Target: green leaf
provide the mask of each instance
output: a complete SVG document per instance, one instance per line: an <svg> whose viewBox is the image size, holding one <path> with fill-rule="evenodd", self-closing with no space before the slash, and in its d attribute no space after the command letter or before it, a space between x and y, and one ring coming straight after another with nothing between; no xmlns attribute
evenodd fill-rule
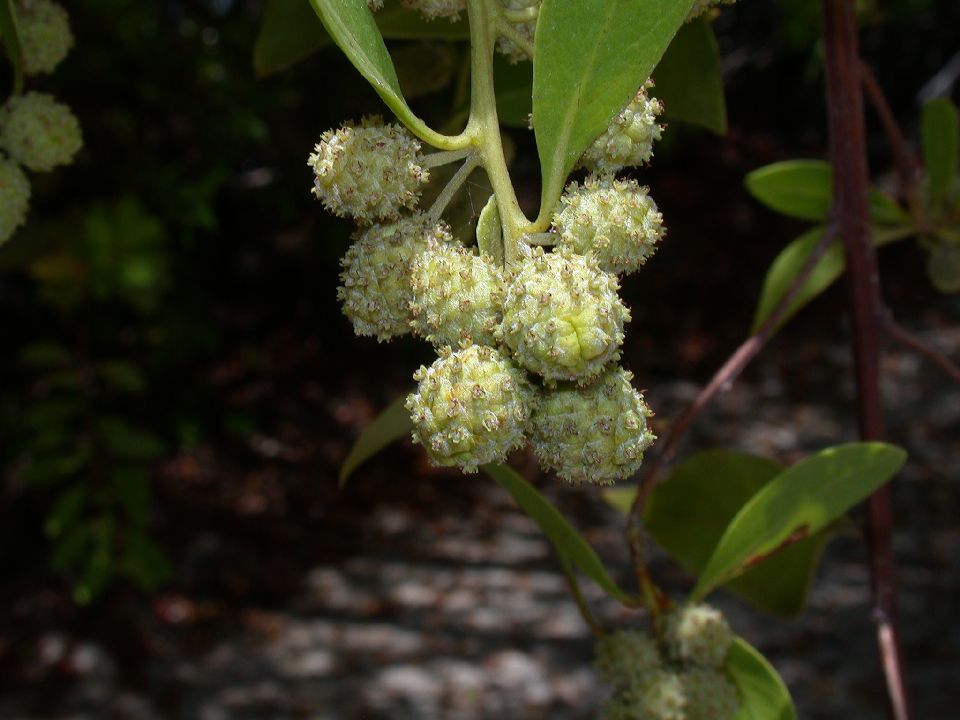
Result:
<svg viewBox="0 0 960 720"><path fill-rule="evenodd" d="M395 400L366 427L349 452L341 467L338 479L339 485L343 485L351 474L365 461L396 440L410 433L413 427L408 410L405 407L406 395L402 395Z"/></svg>
<svg viewBox="0 0 960 720"><path fill-rule="evenodd" d="M746 187L753 196L768 207L788 216L815 221L826 221L832 204L832 170L829 163L817 160L790 160L772 164L753 171L745 177Z"/></svg>
<svg viewBox="0 0 960 720"><path fill-rule="evenodd" d="M743 506L760 490L785 469L778 463L759 456L724 450L712 450L695 454L675 469L666 481L656 487L644 507L644 525L655 541L692 574L697 575L702 571L726 528ZM782 616L796 616L804 610L808 590L829 532L825 530L784 549L723 587L739 595L758 608Z"/></svg>
<svg viewBox="0 0 960 720"><path fill-rule="evenodd" d="M824 222L828 219L833 199L833 172L829 163L818 160L789 160L768 165L753 171L745 177L745 184L749 192L759 201L768 207L785 215L801 219ZM883 225L896 225L910 222L910 215L891 198L875 187L870 187L869 192L870 211L873 222Z"/></svg>
<svg viewBox="0 0 960 720"><path fill-rule="evenodd" d="M156 435L133 426L124 418L117 416L105 416L98 419L97 424L97 430L102 438L106 450L116 458L135 460L151 460L163 454L164 450L163 443Z"/></svg>
<svg viewBox="0 0 960 720"><path fill-rule="evenodd" d="M756 333L785 296L819 243L825 228L818 226L805 233L786 246L771 264L766 276L751 331ZM823 254L775 327L779 328L804 306L827 289L841 276L845 269L845 256L842 244L834 240ZM874 243L879 247L912 235L914 231L909 226L885 230L874 228Z"/></svg>
<svg viewBox="0 0 960 720"><path fill-rule="evenodd" d="M593 580L612 597L628 604L633 604L635 599L619 587L609 575L601 560L593 549L550 501L513 469L500 464L487 464L481 469L510 493L519 506L534 520L553 545L561 559L570 562Z"/></svg>
<svg viewBox="0 0 960 720"><path fill-rule="evenodd" d="M956 106L947 98L939 98L925 103L922 112L922 138L924 162L928 176L930 202L931 206L938 207L947 197L951 184L960 164L960 120Z"/></svg>
<svg viewBox="0 0 960 720"><path fill-rule="evenodd" d="M173 568L164 550L152 540L142 532L134 532L127 535L124 552L121 562L121 570L125 576L129 578L142 590L146 592L152 592L169 580L173 574Z"/></svg>
<svg viewBox="0 0 960 720"><path fill-rule="evenodd" d="M758 651L739 637L734 640L728 655L725 668L738 690L742 706L732 720L796 720L796 712L789 691L777 672Z"/></svg>
<svg viewBox="0 0 960 720"><path fill-rule="evenodd" d="M22 94L24 83L24 68L22 47L14 4L14 0L0 0L0 33L7 56L13 69L14 79L14 94Z"/></svg>
<svg viewBox="0 0 960 720"><path fill-rule="evenodd" d="M254 67L258 76L262 77L276 72L305 59L318 50L331 44L332 40L308 3L301 0L268 0L264 9L258 34L254 47ZM384 38L396 39L434 39L461 40L470 37L467 22L432 22L425 20L420 13L404 9L397 3L391 3L373 16Z"/></svg>
<svg viewBox="0 0 960 720"><path fill-rule="evenodd" d="M66 367L72 359L64 346L52 341L43 341L29 344L23 347L19 354L20 361L24 364L33 368L40 368L45 369Z"/></svg>
<svg viewBox="0 0 960 720"><path fill-rule="evenodd" d="M583 152L606 128L613 117L623 109L652 71L686 17L692 3L686 0L544 0L540 11L535 38L535 60L533 74L533 110L536 139L543 177L542 208L552 209L560 195L569 173Z"/></svg>
<svg viewBox="0 0 960 720"><path fill-rule="evenodd" d="M135 365L125 360L118 359L101 362L98 368L101 379L108 385L121 392L136 395L142 394L146 388L146 381L140 369Z"/></svg>
<svg viewBox="0 0 960 720"><path fill-rule="evenodd" d="M145 524L152 497L149 472L146 468L125 466L110 468L109 476L110 484L116 499L126 512L132 523L139 526Z"/></svg>
<svg viewBox="0 0 960 720"><path fill-rule="evenodd" d="M812 536L837 519L891 478L904 463L907 455L901 448L882 443L853 443L828 448L798 463L776 477L746 503L729 524L700 576L691 596L695 600L701 599L718 586L743 573L790 540L801 540Z"/></svg>
<svg viewBox="0 0 960 720"><path fill-rule="evenodd" d="M365 0L309 0L332 38L352 63L395 114L412 132L428 142L435 135L425 123L416 116L404 100L394 66L379 29Z"/></svg>
<svg viewBox="0 0 960 720"><path fill-rule="evenodd" d="M89 493L84 485L78 483L61 493L48 514L44 526L44 533L52 539L60 536L76 523L82 512Z"/></svg>
<svg viewBox="0 0 960 720"><path fill-rule="evenodd" d="M652 93L663 102L666 116L680 121L698 125L721 135L727 131L727 117L718 46L709 20L702 17L685 25L679 30L654 71L655 87Z"/></svg>

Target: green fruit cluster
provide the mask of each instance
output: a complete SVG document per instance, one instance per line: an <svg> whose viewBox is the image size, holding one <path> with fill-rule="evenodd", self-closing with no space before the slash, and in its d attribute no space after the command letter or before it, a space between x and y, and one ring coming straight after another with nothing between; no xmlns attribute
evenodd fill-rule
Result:
<svg viewBox="0 0 960 720"><path fill-rule="evenodd" d="M72 163L83 143L80 125L70 108L47 93L29 92L11 96L0 108L0 198L0 244L9 240L17 229L25 223L31 194L30 181L19 165L33 172L49 172L58 167ZM67 13L62 6L50 0L18 0L14 5L25 75L34 75L52 72L68 54L74 43Z"/></svg>
<svg viewBox="0 0 960 720"><path fill-rule="evenodd" d="M648 96L648 92L653 86L653 82L649 80L644 83L635 96L621 112L616 116L608 127L583 154L579 162L580 166L596 173L605 174L615 173L625 168L644 165L652 159L654 142L660 139L664 128L656 120L663 111L663 104L656 98Z"/></svg>
<svg viewBox="0 0 960 720"><path fill-rule="evenodd" d="M353 217L361 226L343 260L338 296L357 333L385 341L411 332L432 344L439 354L435 361L417 372L418 387L406 402L414 424L413 436L435 464L473 471L485 463L501 461L512 451L529 443L542 467L569 483L611 484L636 472L655 437L647 424L652 413L632 383L633 375L618 365L630 312L619 297L619 276L638 270L651 256L664 233L662 218L646 189L632 180L617 179L612 169L645 161L659 129L654 120L660 104L645 97L648 82L588 155L607 170L570 185L556 208L547 242L557 239L550 250L535 244L536 238L525 238L508 264L492 256L501 240L499 222L482 224L477 247L456 242L438 213L417 211L417 203L431 163L421 153L420 144L405 130L372 117L324 134L308 160L315 173L314 194L335 214ZM513 21L535 21L539 2L508 0ZM485 214L499 216L495 197ZM626 149L613 137L629 136ZM604 155L607 145L617 151L616 157ZM647 146L637 151L640 134Z"/></svg>
<svg viewBox="0 0 960 720"><path fill-rule="evenodd" d="M736 687L725 673L723 667L733 636L720 613L704 604L680 608L668 616L662 643L638 630L621 631L605 636L597 642L595 667L602 680L610 686L611 694L603 709L603 720L730 720L738 713L740 702Z"/></svg>

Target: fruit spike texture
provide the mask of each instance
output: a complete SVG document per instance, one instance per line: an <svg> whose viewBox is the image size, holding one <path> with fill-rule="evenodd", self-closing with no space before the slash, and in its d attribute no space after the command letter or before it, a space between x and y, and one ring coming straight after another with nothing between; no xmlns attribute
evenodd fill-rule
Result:
<svg viewBox="0 0 960 720"><path fill-rule="evenodd" d="M459 466L468 472L476 471L479 465L504 460L509 452L524 445L524 429L529 419L533 397L532 390L523 373L496 349L486 346L472 345L459 351L441 350L440 356L429 368L422 366L413 377L419 382L416 392L408 396L406 403L414 425L413 440L423 445L432 461L439 466Z"/></svg>
<svg viewBox="0 0 960 720"><path fill-rule="evenodd" d="M621 691L637 683L649 673L661 667L662 663L655 640L639 630L621 630L605 635L596 644L594 666L602 680L616 690Z"/></svg>
<svg viewBox="0 0 960 720"><path fill-rule="evenodd" d="M618 274L625 274L638 270L656 250L658 241L664 236L663 219L646 188L641 186L634 180L617 180L610 176L589 176L582 185L571 183L561 198L560 209L553 218L553 229L560 234L558 247L579 254L593 253L601 269Z"/></svg>
<svg viewBox="0 0 960 720"><path fill-rule="evenodd" d="M410 306L413 332L439 347L446 346L460 347L472 344L494 345L501 318L504 287L502 273L489 257L476 255L460 245L432 242L425 251L416 256L412 264L410 279L413 299Z"/></svg>
<svg viewBox="0 0 960 720"><path fill-rule="evenodd" d="M647 427L647 419L651 414L640 393L631 386L632 374L618 366L606 372L594 383L585 387L568 386L546 391L532 418L530 435L533 448L543 467L554 470L561 479L573 483L611 484L634 473L641 465L644 452L656 438Z"/></svg>
<svg viewBox="0 0 960 720"><path fill-rule="evenodd" d="M466 8L466 0L401 0L401 3L405 8L418 11L428 20L433 20L439 18L448 18L452 21L458 20L461 12L465 12Z"/></svg>
<svg viewBox="0 0 960 720"><path fill-rule="evenodd" d="M18 227L24 223L28 212L31 190L29 181L19 166L10 160L0 156L0 215L0 244L4 243L11 237Z"/></svg>
<svg viewBox="0 0 960 720"><path fill-rule="evenodd" d="M686 720L731 720L739 710L739 697L736 687L720 670L695 667L684 670L681 675L687 699Z"/></svg>
<svg viewBox="0 0 960 720"><path fill-rule="evenodd" d="M16 160L30 170L37 172L45 172L70 163L83 144L82 135L79 123L69 107L56 101L51 95L35 92L31 92L10 98L0 112L0 145Z"/></svg>
<svg viewBox="0 0 960 720"><path fill-rule="evenodd" d="M443 222L432 224L423 214L417 214L387 225L375 225L356 234L356 239L342 260L341 285L338 289L338 298L342 301L344 314L350 319L357 335L374 336L381 342L410 332L412 290L410 279L411 264L418 255L433 244L443 244L453 241L449 227Z"/></svg>
<svg viewBox="0 0 960 720"><path fill-rule="evenodd" d="M560 252L547 253L536 247L508 282L504 303L503 339L520 365L541 376L551 385L556 381L575 381L584 385L600 374L605 366L619 358L619 349L624 337L623 328L631 315L617 295L619 285L615 276L601 271L592 257Z"/></svg>
<svg viewBox="0 0 960 720"><path fill-rule="evenodd" d="M733 640L733 634L723 614L717 609L705 604L694 604L680 607L668 616L665 625L665 640L669 656L675 660L691 665L703 667L718 668L724 664L730 646Z"/></svg>
<svg viewBox="0 0 960 720"><path fill-rule="evenodd" d="M648 80L624 109L614 118L609 126L584 153L579 162L580 166L594 172L605 173L615 173L624 168L643 165L651 159L653 152L653 142L661 138L663 127L657 123L657 116L663 112L663 105L658 99L648 97L647 92L654 85Z"/></svg>
<svg viewBox="0 0 960 720"><path fill-rule="evenodd" d="M24 72L28 75L34 75L53 72L64 59L74 45L74 38L71 31L67 12L61 5L50 0L20 0L16 5L17 20L23 56Z"/></svg>
<svg viewBox="0 0 960 720"><path fill-rule="evenodd" d="M336 130L325 132L307 160L315 175L313 194L322 201L327 210L340 217L351 217L365 224L381 220L395 220L399 215L401 208L413 209L418 201L421 186L429 179L429 171L422 166L421 144L399 124L384 124L379 115L362 118L360 125L347 124Z"/></svg>

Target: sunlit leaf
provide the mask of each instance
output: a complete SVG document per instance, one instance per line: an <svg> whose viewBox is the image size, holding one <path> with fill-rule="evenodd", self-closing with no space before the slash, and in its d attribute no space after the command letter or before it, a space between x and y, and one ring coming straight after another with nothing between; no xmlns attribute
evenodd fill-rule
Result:
<svg viewBox="0 0 960 720"><path fill-rule="evenodd" d="M410 433L413 427L409 412L405 407L406 395L401 395L384 410L366 427L349 452L341 467L338 482L342 486L351 474L365 461L396 440Z"/></svg>
<svg viewBox="0 0 960 720"><path fill-rule="evenodd" d="M733 720L796 720L797 715L788 689L775 669L757 650L740 638L736 638L729 651L725 668L738 690L741 706Z"/></svg>

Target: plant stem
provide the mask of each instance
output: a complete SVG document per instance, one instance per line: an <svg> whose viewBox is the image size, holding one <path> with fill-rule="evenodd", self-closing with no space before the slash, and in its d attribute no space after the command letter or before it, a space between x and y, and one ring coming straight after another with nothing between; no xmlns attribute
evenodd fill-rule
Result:
<svg viewBox="0 0 960 720"><path fill-rule="evenodd" d="M879 363L881 349L882 305L875 249L871 240L868 204L868 175L856 13L854 0L822 0L822 8L831 158L835 176L833 210L845 248L849 293L849 311L853 332L853 350L857 387L860 433L863 440L881 440L884 436ZM896 619L895 559L892 548L892 504L889 483L872 495L868 502L866 531L871 563L874 616L892 713L895 720L907 720L911 717L906 692Z"/></svg>
<svg viewBox="0 0 960 720"><path fill-rule="evenodd" d="M890 338L906 346L938 367L954 381L960 383L960 367L950 359L919 337L896 322L891 313L887 310L883 319L884 329Z"/></svg>
<svg viewBox="0 0 960 720"><path fill-rule="evenodd" d="M474 150L470 147L457 150L442 151L425 154L423 158L423 166L427 168L433 168L449 164L468 157Z"/></svg>
<svg viewBox="0 0 960 720"><path fill-rule="evenodd" d="M431 223L437 223L456 193L474 170L479 166L478 156L474 153L468 156L462 166L458 169L435 199L429 210L427 215Z"/></svg>
<svg viewBox="0 0 960 720"><path fill-rule="evenodd" d="M603 636L603 629L593 615L583 596L574 570L566 559L561 558L561 566L567 583L577 608L585 622L595 637L599 638Z"/></svg>
<svg viewBox="0 0 960 720"><path fill-rule="evenodd" d="M468 0L467 4L471 35L472 70L471 75L471 112L466 133L471 134L478 151L480 161L486 171L497 200L503 231L505 265L509 267L518 257L523 236L530 224L520 208L505 161L497 113L493 74L493 56L497 33L497 7L488 0Z"/></svg>
<svg viewBox="0 0 960 720"><path fill-rule="evenodd" d="M634 567L639 579L644 571L642 559L642 548L638 543L642 542L642 510L651 492L660 481L660 469L673 456L680 441L693 422L718 392L727 387L737 378L779 328L780 323L820 260L835 238L834 228L828 227L788 289L760 327L742 343L714 375L679 419L672 424L668 433L660 444L658 454L641 481L640 486L629 511L627 533Z"/></svg>

